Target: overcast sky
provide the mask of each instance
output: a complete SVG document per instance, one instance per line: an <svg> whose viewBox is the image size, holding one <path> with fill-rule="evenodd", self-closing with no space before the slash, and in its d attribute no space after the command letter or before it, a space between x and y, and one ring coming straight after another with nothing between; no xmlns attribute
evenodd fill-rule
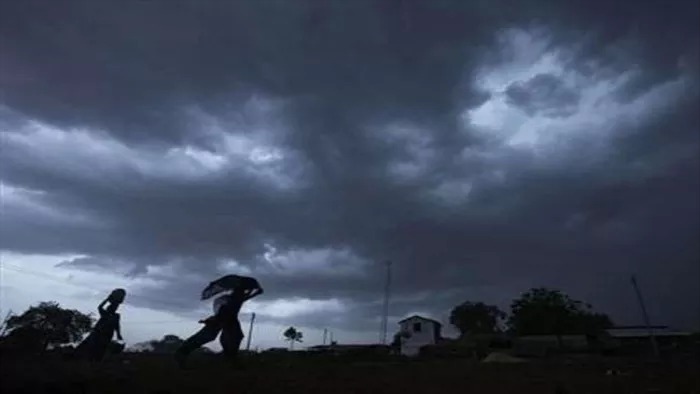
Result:
<svg viewBox="0 0 700 394"><path fill-rule="evenodd" d="M2 251L1 312L19 312L37 301L50 300L89 312L116 285L129 291L123 314L125 338L132 343L172 333L187 337L211 308L197 298L205 284L226 272L257 276L267 292L244 309L259 314L252 346L279 346L285 326L300 326L310 344L320 343L322 328L330 328L340 342L377 342L386 260L394 261L390 335L400 318L416 312L446 322L451 307L466 300L490 302L507 309L512 299L533 286L551 286L587 301L622 325L642 323L629 278L636 274L654 323L700 328L700 209L698 1L345 1L216 1L3 1L0 5L0 66L1 198L0 247Z"/></svg>

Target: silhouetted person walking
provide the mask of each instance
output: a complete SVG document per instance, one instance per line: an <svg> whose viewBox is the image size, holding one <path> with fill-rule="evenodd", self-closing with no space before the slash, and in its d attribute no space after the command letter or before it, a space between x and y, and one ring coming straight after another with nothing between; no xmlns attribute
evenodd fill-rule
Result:
<svg viewBox="0 0 700 394"><path fill-rule="evenodd" d="M120 315L116 312L120 304L124 301L126 294L125 289L116 289L111 292L109 296L99 304L98 309L100 317L88 337L78 346L77 350L79 354L85 355L92 361L99 361L103 359L105 354L111 343L115 332L119 341L123 340L120 329ZM104 306L109 303L107 307Z"/></svg>
<svg viewBox="0 0 700 394"><path fill-rule="evenodd" d="M220 341L224 355L231 361L236 360L241 342L244 336L238 319L238 315L244 302L263 293L263 289L254 278L230 275L209 284L202 294L202 299L206 299L215 294L225 291L230 291L230 293L216 298L213 304L214 315L200 321L205 326L185 341L177 351L176 358L182 367L188 355L192 352L205 344L214 340L221 332Z"/></svg>

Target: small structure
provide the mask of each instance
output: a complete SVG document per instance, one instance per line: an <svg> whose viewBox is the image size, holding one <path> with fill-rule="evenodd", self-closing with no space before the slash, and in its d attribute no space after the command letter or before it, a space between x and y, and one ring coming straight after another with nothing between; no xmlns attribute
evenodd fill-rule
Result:
<svg viewBox="0 0 700 394"><path fill-rule="evenodd" d="M618 326L606 330L606 333L612 337L621 340L649 340L649 329L651 329L655 337L660 338L670 338L677 339L686 338L692 334L688 332L673 329L666 326L653 326L649 327L643 326Z"/></svg>
<svg viewBox="0 0 700 394"><path fill-rule="evenodd" d="M525 357L544 357L554 353L585 352L589 350L589 341L586 335L563 335L559 336L553 335L529 335L516 338L513 344L513 351L516 356Z"/></svg>
<svg viewBox="0 0 700 394"><path fill-rule="evenodd" d="M400 326L400 354L408 356L415 356L420 354L420 349L425 346L437 344L440 339L442 324L435 320L416 315L414 315L397 322Z"/></svg>
<svg viewBox="0 0 700 394"><path fill-rule="evenodd" d="M390 349L388 345L376 344L333 344L329 345L318 345L309 347L307 351L312 352L339 355L388 355Z"/></svg>
<svg viewBox="0 0 700 394"><path fill-rule="evenodd" d="M650 339L649 328L651 329L658 344L661 348L669 349L680 348L688 346L692 340L691 333L675 329L665 326L655 326L649 327L643 326L619 326L605 330L606 334L612 341L615 346L624 352L633 352L643 350L648 348Z"/></svg>

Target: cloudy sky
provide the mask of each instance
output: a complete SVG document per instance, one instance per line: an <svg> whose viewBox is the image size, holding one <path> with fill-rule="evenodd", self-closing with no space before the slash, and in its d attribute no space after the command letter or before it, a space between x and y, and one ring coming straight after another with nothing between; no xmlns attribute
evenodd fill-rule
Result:
<svg viewBox="0 0 700 394"><path fill-rule="evenodd" d="M628 277L637 275L654 323L700 328L700 228L698 1L354 1L36 1L3 1L0 6L0 68L1 196L0 249L2 253L1 310L18 312L41 299L90 312L112 287L123 286L130 292L123 313L125 338L132 343L173 333L186 337L209 311L197 294L207 282L224 273L251 274L259 279L267 292L244 309L259 316L252 346L280 346L283 327L300 326L310 344L320 343L322 328L329 328L340 342L377 341L386 260L394 261L390 329L406 314L421 313L445 322L452 306L464 300L485 301L506 308L519 293L535 286L552 286L587 301L622 325L642 322Z"/></svg>

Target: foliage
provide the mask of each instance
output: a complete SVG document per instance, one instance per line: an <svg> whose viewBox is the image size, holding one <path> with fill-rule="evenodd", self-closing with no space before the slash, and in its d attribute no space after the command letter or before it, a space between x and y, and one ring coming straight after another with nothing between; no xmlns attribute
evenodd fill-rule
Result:
<svg viewBox="0 0 700 394"><path fill-rule="evenodd" d="M3 352L8 351L24 353L29 352L40 352L46 349L45 342L41 333L39 330L29 326L25 327L19 327L13 330L7 335L0 338L0 348Z"/></svg>
<svg viewBox="0 0 700 394"><path fill-rule="evenodd" d="M143 349L141 351L163 354L174 354L184 341L178 335L168 334L158 340L154 339L149 341L138 344L134 347ZM210 349L203 346L193 351L196 353L211 353Z"/></svg>
<svg viewBox="0 0 700 394"><path fill-rule="evenodd" d="M560 336L566 334L593 334L600 330L611 327L612 323L609 317L604 314L591 312L591 305L573 299L560 291L544 288L533 288L514 301L511 306L511 315L508 323L511 329L518 335L529 335L546 334Z"/></svg>
<svg viewBox="0 0 700 394"><path fill-rule="evenodd" d="M389 346L392 352L399 353L401 348L402 342L403 342L411 337L411 333L408 331L400 330L393 335L392 341Z"/></svg>
<svg viewBox="0 0 700 394"><path fill-rule="evenodd" d="M453 308L450 315L450 323L456 327L460 332L462 337L469 334L487 334L499 332L499 322L505 318L506 314L497 307L479 302L475 303L467 301Z"/></svg>
<svg viewBox="0 0 700 394"><path fill-rule="evenodd" d="M179 337L175 335L169 334L158 340L152 340L148 343L153 352L158 353L174 353L181 346L184 341Z"/></svg>
<svg viewBox="0 0 700 394"><path fill-rule="evenodd" d="M397 331L393 336L390 346L392 349L397 350L401 348L402 339L407 339L410 337L410 333L406 331Z"/></svg>
<svg viewBox="0 0 700 394"><path fill-rule="evenodd" d="M50 345L56 345L75 342L81 339L83 335L90 331L92 324L92 318L78 311L61 308L57 302L42 302L37 305L31 307L20 315L11 317L7 322L9 333L8 337L22 337L23 341L35 343L42 351Z"/></svg>
<svg viewBox="0 0 700 394"><path fill-rule="evenodd" d="M400 349L401 345L401 334L402 333L398 332L394 334L393 337L392 341L390 345L391 348L396 350Z"/></svg>
<svg viewBox="0 0 700 394"><path fill-rule="evenodd" d="M297 342L301 343L303 340L303 333L295 328L293 327L289 327L288 329L284 331L283 335L285 338L285 340L290 342L290 349L294 349L294 343Z"/></svg>

